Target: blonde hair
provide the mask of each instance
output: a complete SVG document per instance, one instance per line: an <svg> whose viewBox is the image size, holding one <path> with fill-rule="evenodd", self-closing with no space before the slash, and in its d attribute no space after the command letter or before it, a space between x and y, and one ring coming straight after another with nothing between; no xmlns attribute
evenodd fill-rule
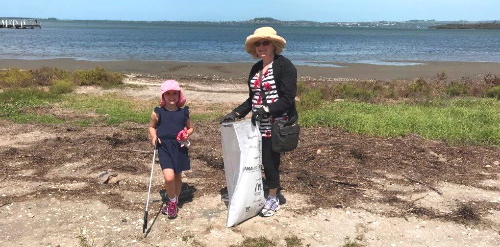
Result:
<svg viewBox="0 0 500 247"><path fill-rule="evenodd" d="M272 44L274 48L274 53L277 55L281 54L284 50L285 46L285 44L281 42L276 42L275 40L271 39L267 39L265 40L269 40ZM258 55L256 51L255 50L255 46L251 53L250 53L254 59L257 59L258 57ZM252 45L253 47L253 44Z"/></svg>

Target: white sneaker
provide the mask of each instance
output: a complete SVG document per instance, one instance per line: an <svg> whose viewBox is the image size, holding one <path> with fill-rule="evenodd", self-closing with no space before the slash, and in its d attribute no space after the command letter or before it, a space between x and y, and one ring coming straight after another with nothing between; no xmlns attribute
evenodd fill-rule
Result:
<svg viewBox="0 0 500 247"><path fill-rule="evenodd" d="M279 202L278 198L274 199L271 199L269 196L266 200L264 207L261 211L261 216L265 217L269 217L274 215L277 210L279 210L280 206L279 207Z"/></svg>

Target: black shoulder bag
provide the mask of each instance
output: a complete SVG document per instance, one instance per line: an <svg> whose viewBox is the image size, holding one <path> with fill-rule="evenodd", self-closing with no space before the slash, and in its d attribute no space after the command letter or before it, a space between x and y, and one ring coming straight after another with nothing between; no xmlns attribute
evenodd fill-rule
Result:
<svg viewBox="0 0 500 247"><path fill-rule="evenodd" d="M279 153L291 151L297 148L299 140L300 128L298 121L298 114L295 107L292 110L288 112L288 120L277 120L272 126L271 130L271 134L272 150ZM262 71L259 71L259 76L261 92L263 103L263 105L267 106L267 102L264 91L262 87L263 84Z"/></svg>

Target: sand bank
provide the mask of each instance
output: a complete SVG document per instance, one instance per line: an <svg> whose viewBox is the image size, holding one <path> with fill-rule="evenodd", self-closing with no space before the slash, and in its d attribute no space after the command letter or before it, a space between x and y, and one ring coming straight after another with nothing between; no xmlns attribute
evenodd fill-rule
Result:
<svg viewBox="0 0 500 247"><path fill-rule="evenodd" d="M29 60L2 59L0 63L0 69L18 68L25 69L34 69L42 67L55 67L67 70L88 69L99 66L111 71L115 71L129 74L133 73L157 75L161 77L182 78L217 78L225 80L238 80L245 79L253 62L243 63L207 63L185 62L159 61L88 61L68 59ZM456 79L464 77L469 77L473 78L491 73L499 75L500 71L500 63L458 62L419 62L411 61L411 65L401 66L405 63L389 63L381 65L354 63L336 63L329 67L297 65L299 78L341 78L386 80L403 79L411 79L420 77L431 78L443 72L451 79Z"/></svg>

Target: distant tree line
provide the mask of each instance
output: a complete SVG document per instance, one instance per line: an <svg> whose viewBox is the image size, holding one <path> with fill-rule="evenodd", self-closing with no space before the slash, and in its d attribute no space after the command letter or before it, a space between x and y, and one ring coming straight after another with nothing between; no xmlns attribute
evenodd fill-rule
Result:
<svg viewBox="0 0 500 247"><path fill-rule="evenodd" d="M432 26L428 28L441 29L500 29L500 23L496 22L485 23L481 23L453 24L447 24Z"/></svg>

